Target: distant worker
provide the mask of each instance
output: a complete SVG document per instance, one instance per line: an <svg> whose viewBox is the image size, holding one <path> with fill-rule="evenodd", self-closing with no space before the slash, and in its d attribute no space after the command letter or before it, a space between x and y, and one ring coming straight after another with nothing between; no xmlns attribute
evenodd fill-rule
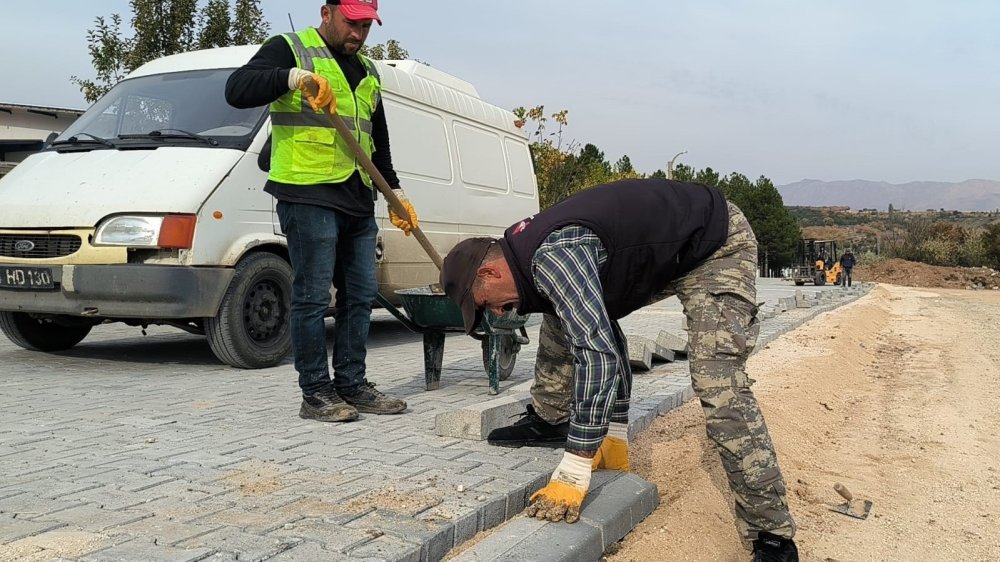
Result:
<svg viewBox="0 0 1000 562"><path fill-rule="evenodd" d="M852 270L856 263L855 257L852 251L849 249L840 257L840 265L842 270L841 283L841 287L851 287L852 283Z"/></svg>
<svg viewBox="0 0 1000 562"><path fill-rule="evenodd" d="M530 403L522 420L488 435L491 445L565 447L564 456L547 485L533 495L527 513L540 519L577 521L594 469L629 470L628 425L632 376L628 360L627 344L618 320L648 304L676 294L683 305L689 324L691 380L705 413L707 433L720 456L734 494L740 530L754 545L755 560L798 561L794 521L789 511L785 485L764 419L744 368L758 333L755 279L758 243L745 216L717 190L700 184L659 179L623 180L586 189L508 228L502 239L471 238L458 243L445 258L441 278L444 290L461 308L466 332L473 332L485 309L497 314L516 308L519 313L544 312Z"/></svg>
<svg viewBox="0 0 1000 562"><path fill-rule="evenodd" d="M269 142L268 161L258 163L270 172L264 190L277 200L276 211L282 231L286 235L293 277L289 326L302 401L298 416L327 423L357 420L359 413L396 414L408 408L405 401L379 392L366 376L367 343L372 305L377 293L375 270L377 227L371 176L362 169L349 145L341 139L324 112L337 112L406 207L413 225L390 212L390 222L407 233L418 223L415 212L400 189L392 163L380 78L373 62L359 53L375 20L380 23L376 0L328 0L320 9L321 25L269 38L247 64L233 72L226 85L226 100L237 109L269 104L273 139ZM336 288L332 361L328 363L324 318L330 306L330 283Z"/></svg>

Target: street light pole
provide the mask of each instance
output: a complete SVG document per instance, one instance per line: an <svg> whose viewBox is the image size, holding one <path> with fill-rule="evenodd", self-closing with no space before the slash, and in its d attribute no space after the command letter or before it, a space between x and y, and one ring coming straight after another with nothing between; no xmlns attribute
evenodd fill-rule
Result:
<svg viewBox="0 0 1000 562"><path fill-rule="evenodd" d="M685 150L678 153L668 162L667 179L673 179L674 161L680 156L688 152Z"/></svg>

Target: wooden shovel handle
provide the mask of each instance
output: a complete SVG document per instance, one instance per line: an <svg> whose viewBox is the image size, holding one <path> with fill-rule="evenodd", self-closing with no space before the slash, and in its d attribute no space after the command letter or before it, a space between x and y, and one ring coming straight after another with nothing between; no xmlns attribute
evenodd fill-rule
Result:
<svg viewBox="0 0 1000 562"><path fill-rule="evenodd" d="M835 483L833 487L843 498L849 502L853 500L853 495L845 486L840 483Z"/></svg>
<svg viewBox="0 0 1000 562"><path fill-rule="evenodd" d="M392 210L400 217L406 217L408 222L413 223L408 212L364 150L347 128L343 121L337 116L335 111L327 107L325 113L333 126L350 147L366 172L370 175L378 189L386 199ZM443 260L419 226L413 226L411 232L440 271L443 266ZM317 92L318 88L311 78L307 78L309 88L311 92Z"/></svg>

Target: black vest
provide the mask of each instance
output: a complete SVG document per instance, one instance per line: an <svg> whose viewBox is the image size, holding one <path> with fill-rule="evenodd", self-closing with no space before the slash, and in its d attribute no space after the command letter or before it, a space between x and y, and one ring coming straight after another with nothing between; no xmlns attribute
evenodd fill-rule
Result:
<svg viewBox="0 0 1000 562"><path fill-rule="evenodd" d="M600 238L607 252L607 259L599 272L605 306L611 319L615 321L644 306L670 282L689 272L724 244L728 234L728 208L724 197L718 190L699 184L659 179L636 179L600 185L581 191L551 207L508 228L500 242L513 274L520 298L519 313L554 312L551 303L537 291L531 273L531 261L537 249L554 230L570 225L579 225L589 229Z"/></svg>

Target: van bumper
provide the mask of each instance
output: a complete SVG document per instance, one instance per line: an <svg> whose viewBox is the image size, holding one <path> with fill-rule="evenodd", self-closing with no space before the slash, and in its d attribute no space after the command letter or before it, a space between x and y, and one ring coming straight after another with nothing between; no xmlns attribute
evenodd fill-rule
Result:
<svg viewBox="0 0 1000 562"><path fill-rule="evenodd" d="M227 288L235 273L233 268L222 268L124 264L120 265L53 265L37 269L50 271L53 289L25 288L10 288L11 281L0 280L0 310L50 314L59 314L111 318L156 318L171 319L215 316ZM24 264L5 264L0 261L0 267L11 273L11 268L25 268ZM18 277L15 271L9 275L15 281Z"/></svg>

